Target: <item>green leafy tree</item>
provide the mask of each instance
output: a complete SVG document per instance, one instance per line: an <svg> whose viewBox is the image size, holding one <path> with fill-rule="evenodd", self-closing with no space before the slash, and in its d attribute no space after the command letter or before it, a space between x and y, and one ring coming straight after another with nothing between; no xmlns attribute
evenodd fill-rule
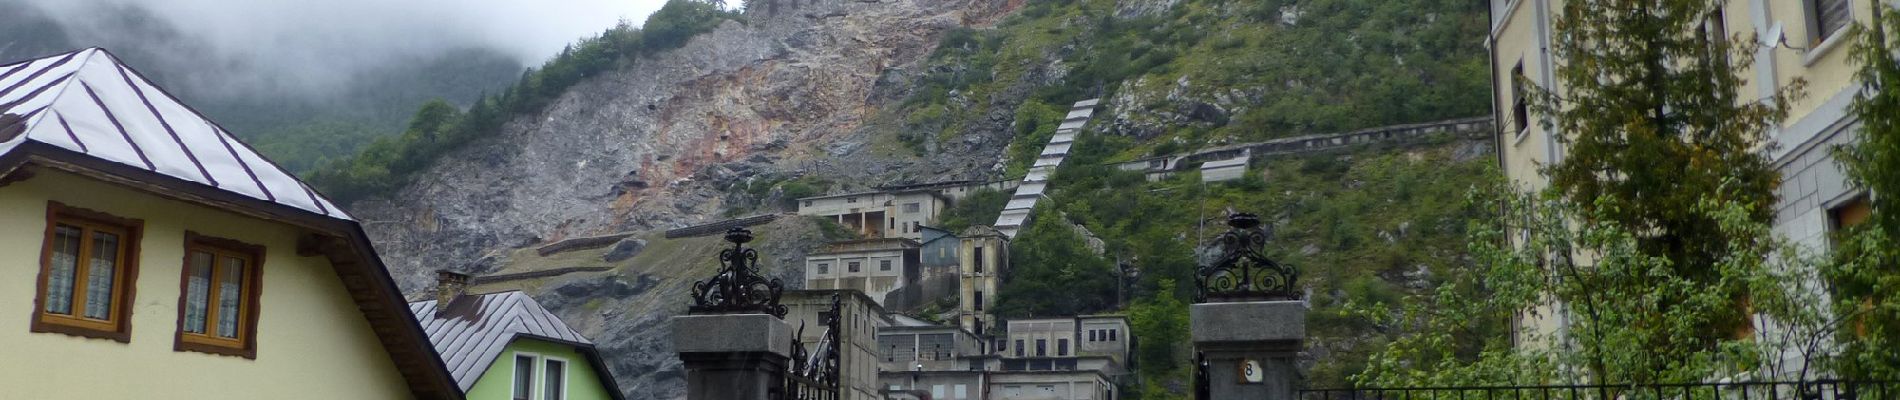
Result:
<svg viewBox="0 0 1900 400"><path fill-rule="evenodd" d="M1694 382L1753 373L1752 379L1772 379L1810 370L1811 362L1788 364L1764 353L1812 345L1825 319L1810 306L1818 301L1811 288L1787 284L1811 280L1798 271L1815 271L1814 259L1805 259L1770 234L1770 226L1753 218L1757 211L1744 204L1721 200L1734 196L1711 196L1685 212L1710 220L1724 236L1737 239L1730 252L1709 262L1706 271L1680 272L1667 257L1646 252L1641 234L1602 215L1611 212L1605 200L1589 208L1566 201L1555 191L1518 194L1500 184L1480 193L1514 193L1498 196L1474 195L1481 205L1506 211L1503 218L1473 220L1470 266L1450 269L1444 282L1429 294L1413 297L1394 315L1382 306L1364 307L1366 315L1406 331L1373 358L1357 382L1370 386L1471 385L1574 383L1608 384ZM1786 326L1773 331L1741 329L1704 341L1691 341L1735 312L1737 295L1749 300L1747 308ZM1483 327L1516 321L1555 321L1557 307L1567 308L1566 325L1555 329L1521 328L1516 337L1480 335ZM1816 346L1798 349L1816 360ZM1575 254L1594 255L1587 265Z"/></svg>
<svg viewBox="0 0 1900 400"><path fill-rule="evenodd" d="M1553 50L1562 62L1555 71L1559 88L1536 88L1530 96L1533 110L1551 117L1545 126L1559 133L1567 154L1544 171L1565 201L1578 208L1585 225L1626 232L1634 242L1631 255L1655 259L1668 274L1724 291L1719 263L1751 244L1723 229L1713 214L1695 211L1702 202L1711 200L1748 210L1750 222L1772 222L1779 175L1764 155L1752 150L1787 113L1786 104L1800 95L1801 83L1778 89L1772 97L1752 101L1743 96L1741 68L1752 63L1753 39L1717 36L1704 23L1720 16L1721 2L1698 0L1595 0L1565 2L1556 21ZM1747 322L1744 292L1714 293L1729 300L1729 306L1708 309L1691 331L1656 330L1636 347L1663 354L1709 351ZM1661 293L1660 312L1671 312L1708 291ZM1655 365L1631 366L1647 370L1667 370L1672 361L1660 357Z"/></svg>
<svg viewBox="0 0 1900 400"><path fill-rule="evenodd" d="M1835 264L1825 274L1832 286L1836 313L1842 317L1843 328L1837 337L1843 348L1836 367L1843 376L1866 379L1900 379L1900 296L1893 295L1900 292L1900 250L1892 245L1900 235L1900 214L1892 194L1900 192L1900 109L1900 62L1892 56L1900 46L1900 12L1882 2L1874 2L1870 25L1855 28L1858 39L1852 57L1861 67L1856 77L1863 86L1851 106L1851 112L1860 122L1858 143L1836 152L1857 187L1872 193L1870 222L1848 229L1835 251Z"/></svg>
<svg viewBox="0 0 1900 400"><path fill-rule="evenodd" d="M990 189L980 189L967 195L962 199L958 201L944 213L940 219L939 227L952 232L959 232L971 226L991 224L995 220L1007 204L1011 193Z"/></svg>
<svg viewBox="0 0 1900 400"><path fill-rule="evenodd" d="M1188 304L1175 295L1177 286L1174 280L1164 280L1159 290L1154 296L1135 302L1128 310L1133 335L1141 340L1133 356L1143 370L1140 391L1146 399L1167 398L1168 386L1185 387L1190 373L1187 346L1189 342L1188 322Z"/></svg>
<svg viewBox="0 0 1900 400"><path fill-rule="evenodd" d="M1062 221L1058 213L1046 206L1040 206L1034 219L1011 243L1010 265L1005 282L998 296L997 312L1006 317L1077 315L1095 313L1118 307L1116 295L1118 273L1114 263L1093 252L1088 246L1083 237Z"/></svg>

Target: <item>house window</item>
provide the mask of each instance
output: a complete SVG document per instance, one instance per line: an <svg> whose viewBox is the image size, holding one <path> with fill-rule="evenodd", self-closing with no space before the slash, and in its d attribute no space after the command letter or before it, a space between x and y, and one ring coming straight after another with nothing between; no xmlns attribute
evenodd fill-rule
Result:
<svg viewBox="0 0 1900 400"><path fill-rule="evenodd" d="M860 262L848 262L848 272L853 273L857 273L861 270L860 266Z"/></svg>
<svg viewBox="0 0 1900 400"><path fill-rule="evenodd" d="M1866 197L1862 196L1854 199L1831 210L1830 213L1833 220L1835 230L1844 229L1858 225L1868 220L1871 215L1871 206Z"/></svg>
<svg viewBox="0 0 1900 400"><path fill-rule="evenodd" d="M1069 339L1058 339L1058 348L1057 346L1059 356L1065 356L1069 355Z"/></svg>
<svg viewBox="0 0 1900 400"><path fill-rule="evenodd" d="M545 362L543 387L544 387L542 400L565 400L566 378L566 362L562 360L549 358Z"/></svg>
<svg viewBox="0 0 1900 400"><path fill-rule="evenodd" d="M535 358L532 355L520 354L515 355L514 370L514 375L512 396L513 400L532 400Z"/></svg>
<svg viewBox="0 0 1900 400"><path fill-rule="evenodd" d="M1511 91L1512 101L1512 128L1519 133L1525 132L1528 128L1528 104L1526 91L1523 85L1527 81L1521 59L1512 69Z"/></svg>
<svg viewBox="0 0 1900 400"><path fill-rule="evenodd" d="M974 293L974 311L982 311L984 308L984 293L980 290L976 290Z"/></svg>
<svg viewBox="0 0 1900 400"><path fill-rule="evenodd" d="M516 352L514 358L511 396L512 400L565 400L567 391L567 360L553 357L546 357L531 353ZM540 397L535 397L538 392Z"/></svg>
<svg viewBox="0 0 1900 400"><path fill-rule="evenodd" d="M817 274L822 275L828 274L828 270L829 264L827 263L818 263L817 266Z"/></svg>
<svg viewBox="0 0 1900 400"><path fill-rule="evenodd" d="M1710 59L1723 63L1727 63L1729 59L1728 55L1722 51L1728 40L1728 30L1726 24L1726 11L1719 8L1704 23L1704 27L1706 32L1709 37L1709 47Z"/></svg>
<svg viewBox="0 0 1900 400"><path fill-rule="evenodd" d="M857 198L855 197L848 197L847 199L847 203L857 203Z"/></svg>
<svg viewBox="0 0 1900 400"><path fill-rule="evenodd" d="M1088 339L1090 342L1094 342L1098 341L1098 330L1088 330Z"/></svg>
<svg viewBox="0 0 1900 400"><path fill-rule="evenodd" d="M1833 229L1838 231L1847 229L1866 222L1871 217L1871 206L1867 197L1863 195L1855 198L1846 203L1840 205L1828 210L1829 215Z"/></svg>
<svg viewBox="0 0 1900 400"><path fill-rule="evenodd" d="M1108 340L1113 341L1118 340L1118 329L1112 329L1108 330Z"/></svg>
<svg viewBox="0 0 1900 400"><path fill-rule="evenodd" d="M1047 356L1047 339L1036 339L1036 355L1040 357L1043 356Z"/></svg>
<svg viewBox="0 0 1900 400"><path fill-rule="evenodd" d="M805 200L807 201L803 201L803 206L806 207L811 207L813 204L813 202L809 200Z"/></svg>
<svg viewBox="0 0 1900 400"><path fill-rule="evenodd" d="M30 324L30 331L60 333L85 337L110 339L122 342L129 342L129 317L137 271L137 252L143 221L122 218L52 202L48 206L48 218L37 285L36 312Z"/></svg>
<svg viewBox="0 0 1900 400"><path fill-rule="evenodd" d="M980 247L976 247L974 250L974 255L973 260L974 264L973 271L980 274L984 272L984 248Z"/></svg>
<svg viewBox="0 0 1900 400"><path fill-rule="evenodd" d="M1019 357L1023 357L1024 353L1025 341L1020 339L1015 341L1014 345L1014 349L1015 356Z"/></svg>
<svg viewBox="0 0 1900 400"><path fill-rule="evenodd" d="M175 342L175 351L195 351L255 358L254 338L257 317L263 247L234 240L209 237L186 232L185 262L182 273L179 328Z"/></svg>
<svg viewBox="0 0 1900 400"><path fill-rule="evenodd" d="M1806 0L1807 10L1809 18L1811 38L1810 46L1817 46L1835 34L1841 31L1851 23L1850 0Z"/></svg>
<svg viewBox="0 0 1900 400"><path fill-rule="evenodd" d="M920 203L907 203L903 205L903 213L916 213L920 212L921 207Z"/></svg>
<svg viewBox="0 0 1900 400"><path fill-rule="evenodd" d="M891 260L880 260L880 271L890 271L892 267Z"/></svg>

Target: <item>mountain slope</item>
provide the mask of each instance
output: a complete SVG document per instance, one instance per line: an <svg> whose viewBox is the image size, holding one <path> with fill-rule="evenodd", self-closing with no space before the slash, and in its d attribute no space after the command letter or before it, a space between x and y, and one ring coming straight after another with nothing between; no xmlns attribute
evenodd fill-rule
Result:
<svg viewBox="0 0 1900 400"><path fill-rule="evenodd" d="M435 268L455 268L478 274L518 271L521 249L566 238L618 232L645 232L740 215L780 212L789 198L896 183L1009 177L1022 173L1048 139L1065 105L1090 96L1106 100L1058 175L1042 218L1085 225L1108 244L1100 261L1017 260L1025 276L1065 276L1079 266L1130 265L1140 272L1129 301L1080 301L1104 311L1157 304L1160 292L1188 297L1201 218L1228 208L1261 213L1280 230L1272 251L1306 268L1317 308L1313 353L1329 354L1312 367L1318 382L1340 382L1384 332L1349 313L1348 303L1366 304L1432 285L1430 270L1463 257L1461 193L1487 172L1489 144L1468 135L1448 135L1414 143L1260 159L1242 182L1202 186L1191 172L1153 183L1107 165L1151 154L1172 154L1234 143L1484 114L1483 5L1449 0L888 0L880 2L839 1L770 13L755 11L694 36L678 49L618 59L549 95L544 107L503 116L493 134L450 145L438 156L394 161L422 164L386 192L369 191L349 208L364 221L406 291L420 291ZM519 286L538 296L564 298L549 308L581 322L599 343L621 343L615 374L641 383L633 398L665 398L678 378L668 348L642 339L665 331L662 317L678 308L635 307L651 315L602 317L621 300L586 306L588 298L615 299L610 287L561 292L532 280ZM1142 393L1161 399L1183 393L1183 353L1183 338L1144 334ZM791 258L823 238L809 237L766 254L766 267L782 276L798 276ZM1063 229L1032 229L1017 241L1025 246L1073 246ZM655 275L651 293L677 293L690 281L685 276ZM1034 301L1000 299L1022 314L1043 312ZM1114 279L1114 271L1096 271L1081 279ZM992 221L995 215L970 215L960 220ZM973 214L1002 208L971 205Z"/></svg>

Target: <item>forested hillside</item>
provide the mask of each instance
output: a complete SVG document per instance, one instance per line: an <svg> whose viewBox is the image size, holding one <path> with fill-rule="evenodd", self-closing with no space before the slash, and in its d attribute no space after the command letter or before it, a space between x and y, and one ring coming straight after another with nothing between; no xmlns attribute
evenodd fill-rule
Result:
<svg viewBox="0 0 1900 400"><path fill-rule="evenodd" d="M1302 269L1314 308L1311 379L1315 386L1341 386L1390 332L1352 311L1435 285L1433 271L1464 260L1463 225L1473 214L1464 197L1491 172L1488 141L1449 136L1408 147L1379 147L1254 161L1243 181L1203 186L1197 174L1187 172L1156 183L1106 164L1142 156L1179 153L1215 145L1486 114L1489 98L1481 43L1485 18L1481 4L1455 1L1250 1L1184 0L1176 2L1079 0L1034 2L996 28L953 31L944 38L912 95L888 111L902 116L903 128L892 133L927 158L939 142L961 137L963 126L1013 104L1013 139L1005 156L1008 176L1026 171L1073 100L1102 96L1108 106L1086 130L1053 180L1051 196L1014 246L1015 270L999 299L1001 312L1015 316L1130 312L1142 338L1143 388L1132 388L1156 398L1179 397L1187 380L1185 323L1198 245L1225 230L1221 217L1230 211L1260 213L1274 232L1269 255ZM992 221L1006 199L977 197L953 210L947 222ZM1063 224L1083 225L1108 244L1105 255L1092 257L1078 234ZM1133 270L1133 290L1117 300L1115 277L1124 266ZM1028 93L1008 91L1026 75L1043 77Z"/></svg>

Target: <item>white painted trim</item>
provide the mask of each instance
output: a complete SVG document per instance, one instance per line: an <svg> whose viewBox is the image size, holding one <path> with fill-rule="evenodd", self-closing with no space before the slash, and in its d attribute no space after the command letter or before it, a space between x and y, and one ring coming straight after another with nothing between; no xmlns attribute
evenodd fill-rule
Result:
<svg viewBox="0 0 1900 400"><path fill-rule="evenodd" d="M1775 133L1773 140L1775 144L1769 155L1778 164L1784 164L1791 155L1803 154L1816 140L1831 136L1822 134L1831 131L1837 131L1851 119L1848 110L1860 84L1855 80L1831 96L1823 103L1800 119Z"/></svg>
<svg viewBox="0 0 1900 400"><path fill-rule="evenodd" d="M1836 48L1842 46L1841 43L1849 40L1850 35L1846 34L1851 30L1848 28L1843 28L1838 30L1825 39L1822 43L1805 52L1803 58L1803 67L1810 67L1817 61Z"/></svg>
<svg viewBox="0 0 1900 400"><path fill-rule="evenodd" d="M543 390L538 394L542 396L542 400L556 400L554 399L545 399L545 390L546 380L548 375L545 369L548 361L557 361L561 363L562 367L561 383L560 381L562 399L558 400L564 400L571 397L569 389L571 380L572 363L567 358L548 356L543 356L538 363L538 367L542 367L541 379Z"/></svg>
<svg viewBox="0 0 1900 400"><path fill-rule="evenodd" d="M1492 23L1492 28L1490 34L1486 37L1485 45L1489 47L1493 41L1509 24L1512 19L1511 17L1522 3L1524 3L1524 0L1512 0L1503 10L1503 12L1495 16L1499 20Z"/></svg>
<svg viewBox="0 0 1900 400"><path fill-rule="evenodd" d="M1539 77L1543 82L1544 90L1558 91L1554 78L1553 58L1550 52L1550 41L1549 0L1536 0L1536 15L1537 25L1535 30L1537 38L1537 48L1540 65ZM1560 162L1562 153L1555 129L1544 129L1546 154L1546 162L1553 164ZM1542 116L1545 126L1553 127L1557 126L1552 116Z"/></svg>
<svg viewBox="0 0 1900 400"><path fill-rule="evenodd" d="M1757 52L1754 63L1758 96L1762 99L1773 99L1778 85L1776 66L1777 47L1765 47L1757 46ZM1773 20L1769 10L1766 5L1767 0L1752 0L1750 4L1752 19L1758 37L1767 37ZM1778 137L1780 133L1780 127L1773 127L1769 133L1769 137ZM1775 41L1779 38L1768 38L1768 40Z"/></svg>
<svg viewBox="0 0 1900 400"><path fill-rule="evenodd" d="M511 363L509 371L510 388L508 395L511 399L519 387L515 385L518 381L515 375L519 369L517 364L523 356L529 357L533 359L529 370L530 375L529 380L530 384L529 393L529 398L533 399L537 398L536 384L539 380L536 372L540 370L539 365L542 356L537 353L516 351L511 353L509 359Z"/></svg>

